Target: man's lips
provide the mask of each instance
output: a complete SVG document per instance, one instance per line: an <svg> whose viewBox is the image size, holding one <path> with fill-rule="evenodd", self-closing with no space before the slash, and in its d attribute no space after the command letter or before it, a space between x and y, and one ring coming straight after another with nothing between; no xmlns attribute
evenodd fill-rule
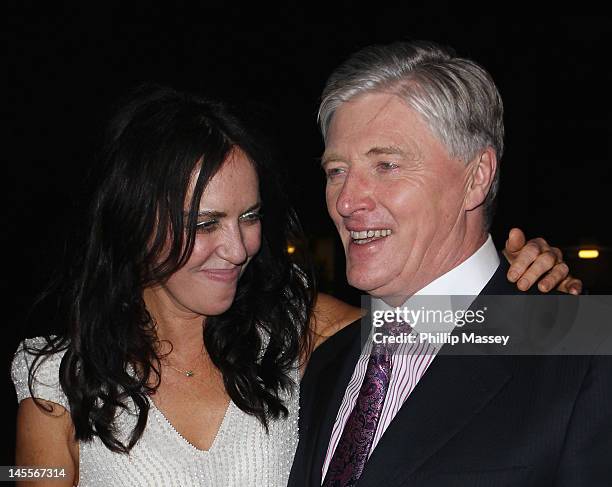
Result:
<svg viewBox="0 0 612 487"><path fill-rule="evenodd" d="M235 267L230 269L203 269L199 272L201 272L208 278L212 280L223 282L231 282L237 280L240 274L240 267Z"/></svg>

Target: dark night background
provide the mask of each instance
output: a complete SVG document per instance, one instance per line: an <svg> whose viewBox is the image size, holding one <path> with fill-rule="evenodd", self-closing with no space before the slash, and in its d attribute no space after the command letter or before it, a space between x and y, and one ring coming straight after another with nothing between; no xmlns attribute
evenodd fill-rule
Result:
<svg viewBox="0 0 612 487"><path fill-rule="evenodd" d="M510 20L505 17L455 18L416 8L376 8L369 12L354 9L311 11L295 8L275 11L273 16L263 12L222 9L149 10L137 13L106 6L95 11L75 7L45 11L21 6L17 8L5 7L3 35L3 66L5 118L4 201L5 279L5 337L1 350L6 412L3 465L13 464L15 397L7 369L21 337L45 328L42 322L25 331L25 317L36 294L57 270L68 231L78 231L82 214L84 181L113 102L139 83L151 81L223 98L243 106L268 136L289 176L288 190L301 217L320 269L322 288L352 302L356 294L343 284L343 258L324 206L322 174L317 159L323 148L315 121L318 96L330 71L351 53L368 44L404 39L427 39L450 45L484 65L495 78L506 106L506 146L496 220L492 232L498 247L502 247L511 226L523 227L529 237L542 236L562 249L574 275L583 279L587 293L610 293L612 289L610 254L612 231L608 216L610 208L610 43L612 27L611 17L548 17L544 20ZM601 258L591 261L577 261L576 247L589 244L601 249Z"/></svg>

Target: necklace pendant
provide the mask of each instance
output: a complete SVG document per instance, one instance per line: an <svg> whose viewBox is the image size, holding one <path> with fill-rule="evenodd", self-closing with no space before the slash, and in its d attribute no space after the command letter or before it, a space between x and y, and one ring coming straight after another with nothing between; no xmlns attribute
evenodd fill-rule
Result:
<svg viewBox="0 0 612 487"><path fill-rule="evenodd" d="M186 370L185 372L185 376L188 377L192 377L194 376L194 372L191 370Z"/></svg>

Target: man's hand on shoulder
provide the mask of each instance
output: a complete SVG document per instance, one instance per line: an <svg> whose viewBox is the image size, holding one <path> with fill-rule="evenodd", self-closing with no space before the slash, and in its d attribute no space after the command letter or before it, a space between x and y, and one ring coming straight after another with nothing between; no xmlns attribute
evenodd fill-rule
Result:
<svg viewBox="0 0 612 487"><path fill-rule="evenodd" d="M537 282L540 292L548 292L556 287L556 291L577 295L582 292L582 281L570 275L568 266L563 260L563 254L559 248L550 246L544 238L535 238L527 241L523 232L517 228L512 228L509 233L503 253L510 264L510 268L507 275L508 280L517 284L519 290L526 291Z"/></svg>

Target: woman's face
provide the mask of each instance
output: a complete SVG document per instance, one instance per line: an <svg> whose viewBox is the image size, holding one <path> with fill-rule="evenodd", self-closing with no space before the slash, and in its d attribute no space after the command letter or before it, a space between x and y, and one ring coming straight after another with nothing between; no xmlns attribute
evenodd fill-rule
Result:
<svg viewBox="0 0 612 487"><path fill-rule="evenodd" d="M162 286L162 290L179 311L207 316L220 314L226 311L233 302L239 278L251 259L259 251L261 240L261 221L258 177L253 165L241 149L234 148L219 171L215 174L206 187L200 200L196 234L193 251L186 264L172 275ZM190 202L198 172L193 175L186 202Z"/></svg>

